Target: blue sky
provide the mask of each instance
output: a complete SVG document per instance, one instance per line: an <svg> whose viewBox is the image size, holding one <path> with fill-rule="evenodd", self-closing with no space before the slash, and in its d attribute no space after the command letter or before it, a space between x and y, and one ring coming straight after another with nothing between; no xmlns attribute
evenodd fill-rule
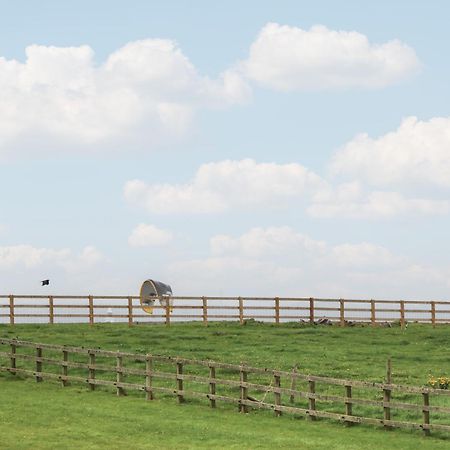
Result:
<svg viewBox="0 0 450 450"><path fill-rule="evenodd" d="M50 293L136 293L142 280L151 276L171 284L176 294L281 295L348 297L448 297L450 272L448 231L450 208L450 148L448 30L449 5L442 1L352 2L227 2L220 5L209 2L26 2L1 2L0 31L0 279L3 293L40 293L39 279L51 278Z"/></svg>

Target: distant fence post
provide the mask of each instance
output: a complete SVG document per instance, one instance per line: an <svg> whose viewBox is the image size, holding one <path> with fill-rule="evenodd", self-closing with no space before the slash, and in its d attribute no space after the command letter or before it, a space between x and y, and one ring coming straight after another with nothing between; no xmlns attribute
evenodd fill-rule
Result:
<svg viewBox="0 0 450 450"><path fill-rule="evenodd" d="M9 297L9 308L10 312L9 313L10 321L10 325L14 325L15 323L14 304L14 297L15 296L11 295Z"/></svg>
<svg viewBox="0 0 450 450"><path fill-rule="evenodd" d="M153 360L151 355L147 354L146 357L146 369L145 384L146 390L146 400L153 400L154 398L152 386L152 376L153 364Z"/></svg>
<svg viewBox="0 0 450 450"><path fill-rule="evenodd" d="M128 299L128 325L129 327L133 326L133 300L131 296L129 296Z"/></svg>
<svg viewBox="0 0 450 450"><path fill-rule="evenodd" d="M431 303L431 320L433 328L435 327L436 323L436 312L435 303L433 300Z"/></svg>
<svg viewBox="0 0 450 450"><path fill-rule="evenodd" d="M429 398L429 394L428 392L424 392L422 393L423 399L423 430L426 436L430 436L430 431L429 427L430 423Z"/></svg>
<svg viewBox="0 0 450 450"><path fill-rule="evenodd" d="M89 324L92 325L94 324L94 313L93 296L91 295L88 296L89 306Z"/></svg>
<svg viewBox="0 0 450 450"><path fill-rule="evenodd" d="M240 297L238 297L239 305L239 320L241 325L245 324L244 323L244 310L243 299Z"/></svg>
<svg viewBox="0 0 450 450"><path fill-rule="evenodd" d="M216 395L216 381L215 383L216 374L215 367L211 365L209 367L210 371L209 372L210 378L209 385L210 403L211 408L215 408L216 406L215 393Z"/></svg>
<svg viewBox="0 0 450 450"><path fill-rule="evenodd" d="M405 327L405 303L402 299L402 301L400 301L400 321L401 329L404 329Z"/></svg>
<svg viewBox="0 0 450 450"><path fill-rule="evenodd" d="M390 404L392 387L391 389L392 377L392 373L391 358L388 358L386 368L386 384L383 389L383 401L384 421L391 421L391 411ZM385 424L386 429L391 427Z"/></svg>
<svg viewBox="0 0 450 450"><path fill-rule="evenodd" d="M241 364L240 369L240 394L239 411L243 413L247 413L248 411L248 407L243 402L247 401L248 391L248 389L246 385L247 381L247 371L245 371L243 366Z"/></svg>
<svg viewBox="0 0 450 450"><path fill-rule="evenodd" d="M314 322L314 300L315 299L311 298L309 300L309 320L312 325Z"/></svg>
<svg viewBox="0 0 450 450"><path fill-rule="evenodd" d="M183 376L182 378L183 372L183 365L181 362L177 362L176 365L176 373L177 391L177 395L178 403L182 403L184 402L183 389Z"/></svg>
<svg viewBox="0 0 450 450"><path fill-rule="evenodd" d="M344 299L340 299L339 301L340 305L340 326L343 327L345 326L345 304Z"/></svg>
<svg viewBox="0 0 450 450"><path fill-rule="evenodd" d="M49 323L52 324L54 323L54 307L53 296L49 296Z"/></svg>
<svg viewBox="0 0 450 450"><path fill-rule="evenodd" d="M278 324L280 323L280 301L279 297L275 297L275 323Z"/></svg>
<svg viewBox="0 0 450 450"><path fill-rule="evenodd" d="M204 295L202 298L202 315L203 323L206 327L208 324L208 312L207 299Z"/></svg>
<svg viewBox="0 0 450 450"><path fill-rule="evenodd" d="M373 300L370 301L371 307L371 325L374 326L376 325L376 316L375 301Z"/></svg>
<svg viewBox="0 0 450 450"><path fill-rule="evenodd" d="M280 375L276 374L274 376L274 391L275 405L275 409L274 411L276 416L281 416L282 414L281 410L276 408L280 406L281 406L281 394L280 390L281 386L281 382Z"/></svg>
<svg viewBox="0 0 450 450"><path fill-rule="evenodd" d="M35 357L36 365L36 382L40 382L43 381L41 374L42 372L42 348L39 346L37 346L36 349L36 359Z"/></svg>
<svg viewBox="0 0 450 450"><path fill-rule="evenodd" d="M170 324L170 306L168 301L167 300L165 307L165 323L168 327Z"/></svg>

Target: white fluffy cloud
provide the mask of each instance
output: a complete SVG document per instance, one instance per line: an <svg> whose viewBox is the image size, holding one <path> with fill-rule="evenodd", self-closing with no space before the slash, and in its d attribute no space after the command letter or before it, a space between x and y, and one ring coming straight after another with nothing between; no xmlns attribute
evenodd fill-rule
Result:
<svg viewBox="0 0 450 450"><path fill-rule="evenodd" d="M389 185L425 185L442 187L446 188L450 187L450 118L438 117L422 122L415 117L409 117L404 119L398 129L388 133L378 138L372 138L365 134L358 135L337 152L331 164L332 173L365 179L371 184L384 186Z"/></svg>
<svg viewBox="0 0 450 450"><path fill-rule="evenodd" d="M163 246L167 244L172 241L173 237L172 233L166 230L158 228L154 225L141 223L135 227L128 239L129 245L133 247L158 246Z"/></svg>
<svg viewBox="0 0 450 450"><path fill-rule="evenodd" d="M223 212L236 207L246 208L259 207L277 207L290 200L300 198L324 186L324 182L320 177L299 164L258 163L251 159L246 159L238 161L229 160L201 165L192 180L185 184L174 185L168 184L148 184L141 180L134 180L127 182L124 188L125 199L132 204L145 208L148 212L159 213L212 213Z"/></svg>
<svg viewBox="0 0 450 450"><path fill-rule="evenodd" d="M317 192L307 210L308 214L314 217L328 218L333 217L358 218L365 219L386 219L400 215L432 215L447 214L450 210L450 202L445 200L439 200L424 198L406 197L399 192L379 191L372 191L366 192L360 182L354 182L346 183Z"/></svg>
<svg viewBox="0 0 450 450"><path fill-rule="evenodd" d="M107 143L112 144L118 139L125 138L130 142L142 141L147 146L162 136L177 135L185 132L196 109L200 107L220 107L245 101L249 93L249 89L239 74L232 70L225 71L218 79L211 79L200 75L192 64L173 41L164 39L148 39L129 43L111 54L103 64L97 65L94 61L94 52L89 46L71 47L60 47L32 45L26 48L26 59L24 63L0 57L0 155L10 149L22 148L26 142L36 136L49 142L70 143L78 148L91 150Z"/></svg>
<svg viewBox="0 0 450 450"><path fill-rule="evenodd" d="M20 267L31 269L46 266L54 266L62 268L67 271L75 271L87 269L92 267L103 260L103 256L95 247L89 246L85 247L81 252L77 254L67 248L61 249L40 248L29 245L16 245L14 246L8 246L0 247L0 268L5 270Z"/></svg>
<svg viewBox="0 0 450 450"><path fill-rule="evenodd" d="M355 87L376 88L392 84L415 72L419 67L419 61L413 49L396 39L382 44L371 44L365 35L354 31L335 31L322 26L314 26L309 30L269 22L261 31L251 46L248 59L242 63L241 67L246 76L264 86L283 91Z"/></svg>

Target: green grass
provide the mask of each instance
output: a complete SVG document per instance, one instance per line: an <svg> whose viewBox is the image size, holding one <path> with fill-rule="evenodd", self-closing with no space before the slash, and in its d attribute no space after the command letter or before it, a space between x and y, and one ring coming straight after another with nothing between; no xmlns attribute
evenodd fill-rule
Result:
<svg viewBox="0 0 450 450"><path fill-rule="evenodd" d="M177 406L175 399L159 396L154 402L146 402L136 394L119 400L108 389L90 393L85 386L61 388L54 383L36 383L6 374L0 374L1 403L0 414L0 448L71 448L75 446L86 448L107 448L114 441L114 447L159 448L331 448L335 449L372 448L448 448L450 437L439 433L425 439L416 431L397 430L390 432L367 426L346 427L340 424L321 420L314 423L287 415L276 419L270 412L254 411L247 415L237 414L235 407L218 403L217 410L210 410L205 401L189 401L186 405ZM401 384L425 385L429 373L450 375L450 358L446 349L450 340L450 327L443 326L435 328L413 324L406 329L361 327L347 328L290 324L279 326L249 322L246 326L230 323L213 323L206 327L200 324L142 325L131 328L121 324L77 325L32 325L0 326L0 336L46 343L63 344L134 352L173 355L235 363L244 362L252 366L288 369L298 363L302 372L337 377L382 381L385 374L386 358L392 357L394 382Z"/></svg>

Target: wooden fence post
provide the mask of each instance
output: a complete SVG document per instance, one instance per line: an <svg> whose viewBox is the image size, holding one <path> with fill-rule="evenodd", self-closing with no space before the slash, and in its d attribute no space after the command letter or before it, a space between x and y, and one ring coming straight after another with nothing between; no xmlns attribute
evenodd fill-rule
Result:
<svg viewBox="0 0 450 450"><path fill-rule="evenodd" d="M95 391L95 366L96 356L94 352L89 352L89 386L91 391Z"/></svg>
<svg viewBox="0 0 450 450"><path fill-rule="evenodd" d="M247 383L247 371L245 371L243 366L241 364L240 369L240 394L239 411L243 413L247 413L248 411L248 407L243 402L247 400L248 394L248 389L246 385L243 383Z"/></svg>
<svg viewBox="0 0 450 450"><path fill-rule="evenodd" d="M277 297L273 300L275 300L275 323L278 324L280 323L280 301L279 297Z"/></svg>
<svg viewBox="0 0 450 450"><path fill-rule="evenodd" d="M345 303L343 299L341 299L339 300L340 304L340 325L341 327L345 327Z"/></svg>
<svg viewBox="0 0 450 450"><path fill-rule="evenodd" d="M153 360L151 355L147 354L146 357L146 375L145 380L146 380L145 384L146 388L146 400L153 400L154 396L152 388L152 376L153 364Z"/></svg>
<svg viewBox="0 0 450 450"><path fill-rule="evenodd" d="M170 324L170 308L169 301L167 301L165 307L165 323L168 327Z"/></svg>
<svg viewBox="0 0 450 450"><path fill-rule="evenodd" d="M292 390L296 390L297 380L297 376L296 376L298 369L298 365L295 365L292 370L292 374L291 385L290 389ZM296 394L292 393L290 395L290 403L294 403L295 401L295 395Z"/></svg>
<svg viewBox="0 0 450 450"><path fill-rule="evenodd" d="M10 321L10 325L14 325L15 323L14 303L14 297L15 296L11 295L9 297L9 308L10 312L9 313Z"/></svg>
<svg viewBox="0 0 450 450"><path fill-rule="evenodd" d="M129 296L128 299L128 325L129 327L133 326L133 300L131 296Z"/></svg>
<svg viewBox="0 0 450 450"><path fill-rule="evenodd" d="M346 396L345 403L345 415L348 416L352 416L352 390L352 386L350 385L345 385L345 398ZM346 422L347 425L351 425L352 423L353 422L347 421Z"/></svg>
<svg viewBox="0 0 450 450"><path fill-rule="evenodd" d="M428 427L430 423L430 416L429 405L430 407L429 398L429 394L428 392L424 392L422 393L423 399L423 419L424 425L423 430L425 435L428 436L430 435L430 430Z"/></svg>
<svg viewBox="0 0 450 450"><path fill-rule="evenodd" d="M177 362L176 365L176 373L177 391L177 395L178 403L182 403L184 402L183 389L183 377L182 379L183 371L183 365L181 362Z"/></svg>
<svg viewBox="0 0 450 450"><path fill-rule="evenodd" d="M89 306L89 324L92 326L94 323L94 311L93 300L93 296L91 295L88 296Z"/></svg>
<svg viewBox="0 0 450 450"><path fill-rule="evenodd" d="M401 329L404 329L405 327L405 303L404 301L400 301L400 321Z"/></svg>
<svg viewBox="0 0 450 450"><path fill-rule="evenodd" d="M281 416L282 414L281 410L280 410L276 408L277 406L281 406L281 393L279 389L280 387L281 389L281 382L280 375L274 375L274 391L275 405L275 410L274 411L276 416Z"/></svg>
<svg viewBox="0 0 450 450"><path fill-rule="evenodd" d="M309 300L309 321L312 325L314 322L314 300L315 299L311 298Z"/></svg>
<svg viewBox="0 0 450 450"><path fill-rule="evenodd" d="M62 380L62 386L64 387L68 385L69 384L67 379L68 375L68 364L67 366L68 360L68 352L67 350L63 350L63 360L61 365L62 373L61 382Z"/></svg>
<svg viewBox="0 0 450 450"><path fill-rule="evenodd" d="M376 316L375 301L373 300L370 301L371 305L371 324L372 326L376 326Z"/></svg>
<svg viewBox="0 0 450 450"><path fill-rule="evenodd" d="M215 367L213 366L209 366L210 372L209 393L211 396L215 396L216 392L216 384L215 380L216 376ZM215 398L211 397L210 398L210 406L213 408L217 407L216 406L216 402Z"/></svg>
<svg viewBox="0 0 450 450"><path fill-rule="evenodd" d="M124 396L125 394L125 390L121 387L118 385L123 382L123 374L122 370L123 366L123 357L119 355L117 355L116 360L116 377L117 391L116 389L117 396Z"/></svg>
<svg viewBox="0 0 450 450"><path fill-rule="evenodd" d="M310 414L311 411L316 411L316 400L314 397L310 396L308 398L308 409L309 409L308 413ZM311 380L308 381L309 387L309 393L311 394L315 394L315 381ZM316 416L314 415L310 415L307 417L311 420L316 420Z"/></svg>
<svg viewBox="0 0 450 450"><path fill-rule="evenodd" d="M54 324L54 307L53 296L49 296L49 322L50 324Z"/></svg>
<svg viewBox="0 0 450 450"><path fill-rule="evenodd" d="M13 343L11 343L10 346L11 353L10 362L10 367L12 370L11 374L12 372L15 376L16 374L16 370L15 372L16 366L16 345Z"/></svg>
<svg viewBox="0 0 450 450"><path fill-rule="evenodd" d="M391 360L392 359L388 358L386 368L386 384L383 389L383 401L384 421L391 421L391 410L390 406L385 405L389 404L391 400L391 393L392 373ZM390 428L390 426L385 424L385 428Z"/></svg>
<svg viewBox="0 0 450 450"><path fill-rule="evenodd" d="M240 297L238 297L239 305L239 317L240 325L243 325L244 323L244 310L243 299Z"/></svg>
<svg viewBox="0 0 450 450"><path fill-rule="evenodd" d="M208 324L208 312L207 299L204 295L202 298L202 310L203 314L202 315L203 323L206 327Z"/></svg>
<svg viewBox="0 0 450 450"><path fill-rule="evenodd" d="M38 346L37 348L36 346L36 359L35 357L36 363L36 382L42 382L43 380L41 375L42 369L42 348Z"/></svg>
<svg viewBox="0 0 450 450"><path fill-rule="evenodd" d="M435 303L433 300L431 303L431 320L433 328L435 328L436 324L436 312Z"/></svg>

